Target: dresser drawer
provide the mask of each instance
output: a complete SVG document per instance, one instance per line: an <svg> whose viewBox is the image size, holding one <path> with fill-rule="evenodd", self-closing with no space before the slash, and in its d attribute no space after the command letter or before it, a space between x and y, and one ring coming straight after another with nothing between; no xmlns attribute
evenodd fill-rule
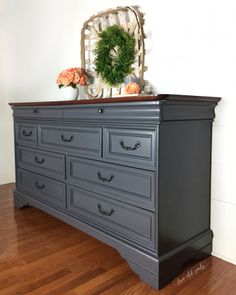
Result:
<svg viewBox="0 0 236 295"><path fill-rule="evenodd" d="M43 125L39 125L39 146L53 149L54 150L62 150L62 151L75 153L81 155L85 155L95 157L101 157L101 128L91 127L68 127L45 125L41 124Z"/></svg>
<svg viewBox="0 0 236 295"><path fill-rule="evenodd" d="M22 169L17 169L17 189L26 193L28 193L33 197L37 198L44 202L48 203L56 207L65 208L65 184L61 182L33 173L26 171Z"/></svg>
<svg viewBox="0 0 236 295"><path fill-rule="evenodd" d="M37 144L37 124L27 123L16 123L15 126L15 139L17 144L19 144L31 146L36 146Z"/></svg>
<svg viewBox="0 0 236 295"><path fill-rule="evenodd" d="M67 205L69 210L74 213L80 218L83 219L97 227L101 230L109 232L117 237L119 236L127 241L144 246L150 249L154 247L154 241L152 240L154 236L154 213L112 200L108 200L97 194L92 193L82 189L71 186L68 186L68 201Z"/></svg>
<svg viewBox="0 0 236 295"><path fill-rule="evenodd" d="M153 123L153 121L158 122L160 115L160 106L157 104L155 105L145 102L127 103L123 104L119 103L115 103L108 99L104 99L100 101L113 102L111 103L85 104L75 105L71 106L67 106L64 110L64 118L68 120L72 119L75 120L91 120L102 121L106 121L130 122L149 122Z"/></svg>
<svg viewBox="0 0 236 295"><path fill-rule="evenodd" d="M104 128L104 158L121 164L153 170L155 170L156 153L156 142L157 138L155 129L140 130L134 129Z"/></svg>
<svg viewBox="0 0 236 295"><path fill-rule="evenodd" d="M17 149L17 166L23 168L47 175L51 177L56 178L63 180L65 179L65 156L61 154L44 151L43 151L36 149L32 149L20 146L18 146Z"/></svg>
<svg viewBox="0 0 236 295"><path fill-rule="evenodd" d="M63 118L63 109L61 108L57 108L39 107L41 108L35 107L21 107L19 108L15 108L14 111L14 117L25 118Z"/></svg>
<svg viewBox="0 0 236 295"><path fill-rule="evenodd" d="M140 207L155 211L154 210L154 172L132 168L128 168L118 165L107 164L92 160L87 160L70 156L67 158L68 170L68 181L77 186L82 186L89 190L105 195L110 198L112 198L133 204Z"/></svg>

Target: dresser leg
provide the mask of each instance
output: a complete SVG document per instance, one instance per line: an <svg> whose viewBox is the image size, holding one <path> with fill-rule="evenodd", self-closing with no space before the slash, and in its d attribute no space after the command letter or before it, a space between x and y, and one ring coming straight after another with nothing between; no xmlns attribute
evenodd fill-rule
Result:
<svg viewBox="0 0 236 295"><path fill-rule="evenodd" d="M159 288L163 287L169 283L177 276L190 267L194 267L198 262L206 258L211 255L212 247L212 242L213 234L211 230L209 229L195 238L191 240L184 245L177 248L163 256L159 257L159 271L160 275L159 280Z"/></svg>
<svg viewBox="0 0 236 295"><path fill-rule="evenodd" d="M14 191L14 207L17 208L22 209L20 208L30 207L29 201L24 198L24 196L16 191Z"/></svg>
<svg viewBox="0 0 236 295"><path fill-rule="evenodd" d="M127 260L127 262L132 270L140 277L140 279L146 283L154 288L159 289L159 277L157 273L154 273L143 267L139 265L134 263Z"/></svg>

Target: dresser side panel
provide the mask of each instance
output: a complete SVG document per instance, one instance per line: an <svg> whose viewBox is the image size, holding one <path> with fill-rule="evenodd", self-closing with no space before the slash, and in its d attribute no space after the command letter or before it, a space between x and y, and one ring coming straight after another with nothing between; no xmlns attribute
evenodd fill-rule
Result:
<svg viewBox="0 0 236 295"><path fill-rule="evenodd" d="M163 255L173 250L178 247L186 241L209 229L210 225L210 178L211 156L211 121L181 121L179 122L170 122L161 124L160 129L159 162L159 185L158 208L158 220L159 232L158 236L159 244L159 256Z"/></svg>

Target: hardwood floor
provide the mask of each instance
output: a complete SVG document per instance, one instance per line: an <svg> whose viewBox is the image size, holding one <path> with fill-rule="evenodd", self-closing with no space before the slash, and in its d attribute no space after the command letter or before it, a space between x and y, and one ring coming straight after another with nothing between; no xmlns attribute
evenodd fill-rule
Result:
<svg viewBox="0 0 236 295"><path fill-rule="evenodd" d="M119 255L117 251L97 240L78 230L35 208L14 209L12 196L14 184L0 185L0 294L15 295L25 294L78 295L95 295L99 294L106 295L177 295L204 295L208 294L221 295L236 295L236 266L214 257L209 258L189 268L166 287L159 291L155 290L139 280L138 276L131 271L127 264Z"/></svg>

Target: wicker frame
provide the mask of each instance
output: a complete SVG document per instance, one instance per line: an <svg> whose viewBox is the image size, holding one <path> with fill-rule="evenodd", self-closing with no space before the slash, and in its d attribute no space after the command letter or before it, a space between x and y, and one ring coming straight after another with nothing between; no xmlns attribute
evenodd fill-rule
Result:
<svg viewBox="0 0 236 295"><path fill-rule="evenodd" d="M101 12L89 18L84 24L81 31L81 64L82 66L90 76L89 82L85 89L86 93L89 98L96 98L122 96L125 94L125 85L123 84L119 85L119 87L111 87L105 84L96 74L94 67L94 58L93 51L99 38L99 33L103 31L107 26L117 25L122 28L130 34L133 35L136 41L136 59L132 66L134 70L133 72L138 79L141 87L142 88L144 84L144 61L145 51L144 47L143 16L136 7L130 7L119 7Z"/></svg>

